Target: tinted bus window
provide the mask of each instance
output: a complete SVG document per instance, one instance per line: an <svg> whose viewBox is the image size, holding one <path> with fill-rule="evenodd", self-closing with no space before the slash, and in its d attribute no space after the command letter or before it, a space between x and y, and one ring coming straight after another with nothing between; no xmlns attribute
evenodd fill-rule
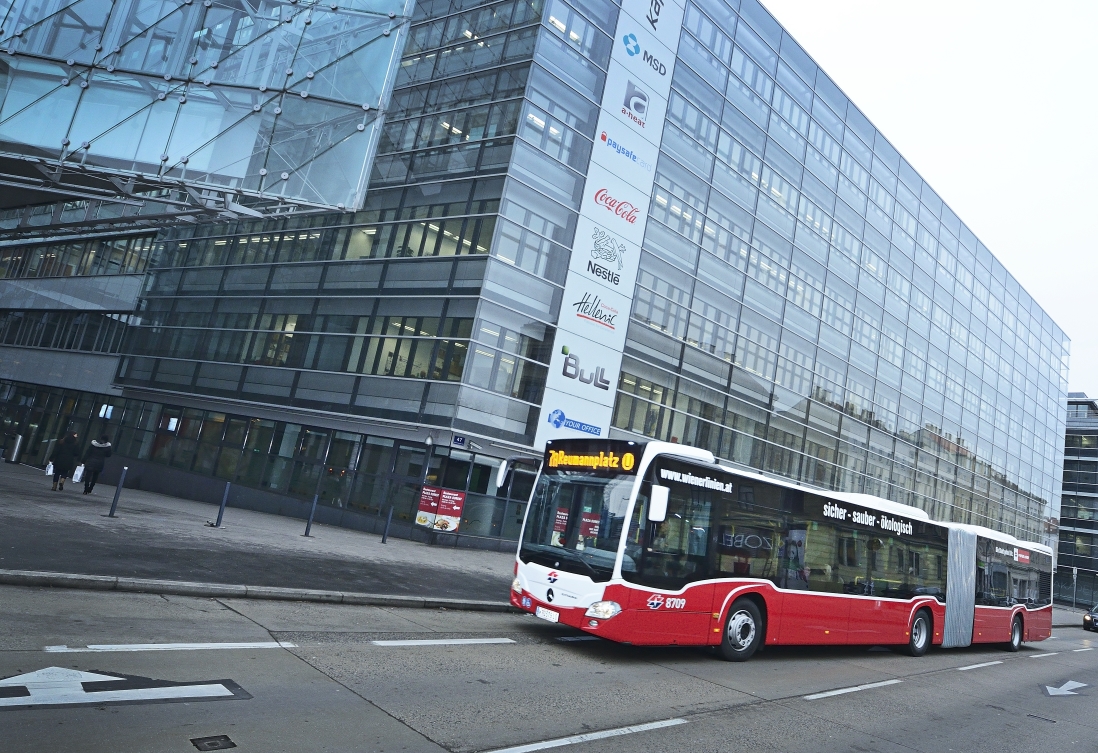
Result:
<svg viewBox="0 0 1098 753"><path fill-rule="evenodd" d="M675 590L693 581L714 578L750 578L771 580L779 588L909 599L921 593L945 599L947 533L944 527L838 504L825 497L666 458L656 461L634 509L623 574L626 579L645 586ZM668 519L661 523L647 522L647 499L651 482L669 487Z"/></svg>
<svg viewBox="0 0 1098 753"><path fill-rule="evenodd" d="M1051 602L1051 557L1046 554L1027 550L983 537L977 537L977 566L976 603L985 606L1010 606L1018 603L1041 607Z"/></svg>

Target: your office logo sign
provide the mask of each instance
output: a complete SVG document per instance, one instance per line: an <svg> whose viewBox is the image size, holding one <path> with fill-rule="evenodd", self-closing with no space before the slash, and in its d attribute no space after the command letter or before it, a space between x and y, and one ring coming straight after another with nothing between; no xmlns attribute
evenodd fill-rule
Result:
<svg viewBox="0 0 1098 753"><path fill-rule="evenodd" d="M556 429L569 429L596 436L601 436L603 431L601 427L568 418L562 409L554 409L549 415L547 421L550 424Z"/></svg>

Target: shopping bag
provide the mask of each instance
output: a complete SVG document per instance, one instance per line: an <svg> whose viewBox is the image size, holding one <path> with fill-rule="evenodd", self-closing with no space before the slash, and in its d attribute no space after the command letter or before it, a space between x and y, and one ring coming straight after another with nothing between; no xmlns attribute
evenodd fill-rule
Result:
<svg viewBox="0 0 1098 753"><path fill-rule="evenodd" d="M72 477L72 480L75 484L82 481L85 469L85 465L81 464L75 470Z"/></svg>
<svg viewBox="0 0 1098 753"><path fill-rule="evenodd" d="M54 467L52 462L49 462L46 467L45 474L48 476L52 476L54 472Z"/></svg>

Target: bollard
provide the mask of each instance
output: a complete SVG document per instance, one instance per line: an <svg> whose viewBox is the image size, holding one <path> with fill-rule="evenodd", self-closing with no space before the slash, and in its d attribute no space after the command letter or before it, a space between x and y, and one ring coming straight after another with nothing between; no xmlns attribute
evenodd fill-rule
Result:
<svg viewBox="0 0 1098 753"><path fill-rule="evenodd" d="M117 517L115 515L121 491L128 471L128 467L124 467L120 478L118 482L108 517Z"/></svg>
<svg viewBox="0 0 1098 753"><path fill-rule="evenodd" d="M393 513L393 506L390 506L381 542L383 544L387 543L387 538L389 531L392 519Z"/></svg>
<svg viewBox="0 0 1098 753"><path fill-rule="evenodd" d="M308 519L307 526L304 535L306 537L310 537L310 533L318 502L319 494L315 494Z"/></svg>
<svg viewBox="0 0 1098 753"><path fill-rule="evenodd" d="M222 501L220 506L218 515L215 523L210 523L208 520L206 525L211 527L220 528L222 524L223 516L226 508L231 486L231 482L226 482Z"/></svg>

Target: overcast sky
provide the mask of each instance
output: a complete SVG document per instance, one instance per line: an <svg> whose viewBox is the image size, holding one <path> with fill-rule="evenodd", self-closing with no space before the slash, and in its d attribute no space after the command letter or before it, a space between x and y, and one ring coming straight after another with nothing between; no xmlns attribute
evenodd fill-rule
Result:
<svg viewBox="0 0 1098 753"><path fill-rule="evenodd" d="M1071 338L1070 390L1098 396L1098 265L1095 227L1098 211L1098 2L1057 0L1043 3L925 0L761 0L774 15Z"/></svg>

